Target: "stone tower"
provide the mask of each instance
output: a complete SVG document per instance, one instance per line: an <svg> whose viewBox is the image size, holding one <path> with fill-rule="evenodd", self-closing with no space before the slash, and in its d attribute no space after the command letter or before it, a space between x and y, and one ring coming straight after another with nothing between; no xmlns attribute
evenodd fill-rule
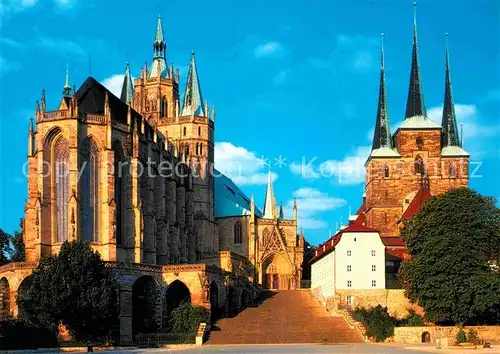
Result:
<svg viewBox="0 0 500 354"><path fill-rule="evenodd" d="M372 150L366 164L366 189L365 212L367 226L380 230L382 236L398 236L397 222L419 189L424 188L434 195L440 194L452 188L468 186L468 164L469 154L462 149L459 139L452 97L448 55L448 48L446 52L446 78L443 117L441 126L428 118L425 105L419 63L416 17L414 13L412 64L405 118L394 134L391 133L387 106L383 44L381 54L381 66L378 108Z"/></svg>
<svg viewBox="0 0 500 354"><path fill-rule="evenodd" d="M153 62L149 71L147 65L141 70L140 77L135 80L135 87L129 90L135 90L133 101L133 107L147 119L150 124L158 129L165 137L169 144L167 148L183 159L193 170L194 208L195 232L203 236L203 253L209 253L218 251L218 245L217 226L214 219L214 181L213 177L214 149L214 128L215 106L209 112L208 103L203 101L194 52L191 55L182 105L179 99L179 70L174 71L173 63L168 70L166 51L167 46L164 36L161 18L159 16L153 43ZM122 101L127 90L125 81L122 93ZM201 259L201 254L196 257Z"/></svg>

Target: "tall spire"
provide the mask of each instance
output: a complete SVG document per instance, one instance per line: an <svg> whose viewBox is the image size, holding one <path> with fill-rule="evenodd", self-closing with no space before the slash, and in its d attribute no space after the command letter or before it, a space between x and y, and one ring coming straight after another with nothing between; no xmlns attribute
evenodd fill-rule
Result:
<svg viewBox="0 0 500 354"><path fill-rule="evenodd" d="M375 150L386 148L387 152L393 152L393 145L388 110L386 88L385 71L384 48L384 32L381 35L381 63L380 78L379 95L377 115L372 147L372 155Z"/></svg>
<svg viewBox="0 0 500 354"><path fill-rule="evenodd" d="M67 97L71 96L71 86L69 82L69 67L68 56L67 54L66 61L66 70L65 81L65 85L63 89L63 96Z"/></svg>
<svg viewBox="0 0 500 354"><path fill-rule="evenodd" d="M413 27L413 45L412 60L410 81L409 88L405 118L420 117L427 117L420 72L419 66L418 53L417 24L416 23L416 2L413 3L414 8Z"/></svg>
<svg viewBox="0 0 500 354"><path fill-rule="evenodd" d="M276 208L276 201L274 195L272 182L272 178L271 169L269 168L268 176L268 180L266 192L265 202L263 216L264 219L273 219L278 216L275 214Z"/></svg>
<svg viewBox="0 0 500 354"><path fill-rule="evenodd" d="M284 203L280 202L279 214L279 218L282 219L284 218L283 204Z"/></svg>
<svg viewBox="0 0 500 354"><path fill-rule="evenodd" d="M449 146L461 146L460 141L458 134L457 124L456 119L453 99L452 95L451 78L449 63L448 35L446 34L446 63L445 86L445 92L443 109L442 122L442 148Z"/></svg>
<svg viewBox="0 0 500 354"><path fill-rule="evenodd" d="M161 15L159 15L155 34L155 38L153 44L154 54L154 58L149 77L152 78L160 76L168 79L169 75L166 58L166 51L167 47L166 42L164 39L162 22L161 19Z"/></svg>
<svg viewBox="0 0 500 354"><path fill-rule="evenodd" d="M195 55L194 50L191 55L189 70L187 77L186 85L182 107L181 112L182 116L196 115L201 116L205 116L209 115L205 111L203 105L203 101L201 91L195 60Z"/></svg>
<svg viewBox="0 0 500 354"><path fill-rule="evenodd" d="M121 100L129 105L131 104L133 98L134 92L134 88L133 83L130 72L130 67L128 61L126 64L126 69L123 82L121 94Z"/></svg>

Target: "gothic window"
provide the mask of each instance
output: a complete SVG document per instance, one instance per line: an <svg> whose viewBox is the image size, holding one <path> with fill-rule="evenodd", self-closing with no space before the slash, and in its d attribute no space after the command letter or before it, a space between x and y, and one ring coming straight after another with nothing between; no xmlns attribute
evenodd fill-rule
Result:
<svg viewBox="0 0 500 354"><path fill-rule="evenodd" d="M187 130L185 126L183 129L183 135L186 136Z"/></svg>
<svg viewBox="0 0 500 354"><path fill-rule="evenodd" d="M198 127L198 135L201 136L201 127Z"/></svg>
<svg viewBox="0 0 500 354"><path fill-rule="evenodd" d="M69 146L67 141L60 136L55 143L53 149L54 159L53 172L55 184L55 210L56 232L56 238L57 242L63 242L67 240L68 236L68 210L69 188Z"/></svg>
<svg viewBox="0 0 500 354"><path fill-rule="evenodd" d="M237 221L234 225L234 244L241 244L242 242L242 229L240 221Z"/></svg>
<svg viewBox="0 0 500 354"><path fill-rule="evenodd" d="M203 143L200 143L200 155L203 155Z"/></svg>
<svg viewBox="0 0 500 354"><path fill-rule="evenodd" d="M125 191L124 174L126 170L125 168L124 159L124 152L120 144L115 144L114 151L114 168L115 176L114 181L115 217L115 235L117 244L122 244L124 235L123 225L124 213L124 199Z"/></svg>
<svg viewBox="0 0 500 354"><path fill-rule="evenodd" d="M164 117L168 117L168 102L166 98L167 97L163 97L162 102L162 112L161 116Z"/></svg>
<svg viewBox="0 0 500 354"><path fill-rule="evenodd" d="M196 155L199 155L199 143L196 143Z"/></svg>
<svg viewBox="0 0 500 354"><path fill-rule="evenodd" d="M418 138L417 136L416 143L418 150L422 150L423 149L423 145L424 143L423 138L419 136Z"/></svg>
<svg viewBox="0 0 500 354"><path fill-rule="evenodd" d="M187 157L189 154L189 144L186 144L185 147L185 156Z"/></svg>
<svg viewBox="0 0 500 354"><path fill-rule="evenodd" d="M82 157L80 186L81 190L81 211L83 238L88 241L93 242L98 242L99 238L98 237L98 217L99 213L98 206L98 195L99 185L98 170L99 166L98 153L98 148L94 141L90 139L86 139L82 147L81 153Z"/></svg>
<svg viewBox="0 0 500 354"><path fill-rule="evenodd" d="M414 166L415 174L423 174L424 172L424 163L422 158L420 155L416 155L418 156L415 159Z"/></svg>
<svg viewBox="0 0 500 354"><path fill-rule="evenodd" d="M389 167L386 163L383 168L383 177L385 178L389 178Z"/></svg>
<svg viewBox="0 0 500 354"><path fill-rule="evenodd" d="M456 177L456 170L455 165L452 161L452 163L450 163L449 168L449 177L453 178Z"/></svg>
<svg viewBox="0 0 500 354"><path fill-rule="evenodd" d="M264 229L263 234L262 243L264 246L267 245L267 244L269 240L269 231L266 227L266 229Z"/></svg>

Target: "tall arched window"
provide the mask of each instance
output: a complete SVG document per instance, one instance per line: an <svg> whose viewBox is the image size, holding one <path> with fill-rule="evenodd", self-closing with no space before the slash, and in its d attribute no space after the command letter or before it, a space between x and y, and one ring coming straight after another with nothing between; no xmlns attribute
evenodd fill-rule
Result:
<svg viewBox="0 0 500 354"><path fill-rule="evenodd" d="M53 161L54 161L52 170L55 189L55 211L56 233L55 238L57 242L65 242L68 238L68 210L69 188L69 146L67 140L60 136L53 145Z"/></svg>
<svg viewBox="0 0 500 354"><path fill-rule="evenodd" d="M269 231L266 227L266 229L264 229L263 233L262 242L263 246L267 245L269 238Z"/></svg>
<svg viewBox="0 0 500 354"><path fill-rule="evenodd" d="M189 144L186 144L185 147L185 156L187 157L189 154Z"/></svg>
<svg viewBox="0 0 500 354"><path fill-rule="evenodd" d="M183 135L186 136L187 130L185 126L183 129Z"/></svg>
<svg viewBox="0 0 500 354"><path fill-rule="evenodd" d="M201 136L201 127L198 127L198 135Z"/></svg>
<svg viewBox="0 0 500 354"><path fill-rule="evenodd" d="M200 143L200 147L199 152L200 155L203 155L203 143Z"/></svg>
<svg viewBox="0 0 500 354"><path fill-rule="evenodd" d="M161 116L164 117L168 117L168 102L166 98L167 97L163 97L162 102L162 112Z"/></svg>
<svg viewBox="0 0 500 354"><path fill-rule="evenodd" d="M234 225L234 243L237 244L241 244L242 242L242 230L241 223L240 221L236 221Z"/></svg>
<svg viewBox="0 0 500 354"><path fill-rule="evenodd" d="M98 225L98 217L99 213L98 206L99 177L98 172L99 168L98 149L96 143L91 139L86 139L82 146L81 153L82 157L80 186L81 190L81 212L83 239L92 242L98 242L99 240L98 234L99 230Z"/></svg>
<svg viewBox="0 0 500 354"><path fill-rule="evenodd" d="M425 170L425 168L423 160L421 156L419 155L417 155L415 159L414 166L415 174L424 174Z"/></svg>
<svg viewBox="0 0 500 354"><path fill-rule="evenodd" d="M450 163L449 168L449 177L453 178L456 177L456 170L455 165L452 161L452 163Z"/></svg>
<svg viewBox="0 0 500 354"><path fill-rule="evenodd" d="M389 167L387 164L383 166L383 177L385 178L389 178L390 172L389 174L390 170L389 172Z"/></svg>
<svg viewBox="0 0 500 354"><path fill-rule="evenodd" d="M200 154L199 153L199 143L196 143L196 155Z"/></svg>
<svg viewBox="0 0 500 354"><path fill-rule="evenodd" d="M114 148L114 168L115 176L114 180L115 214L115 235L117 244L122 244L124 235L123 225L124 211L124 200L125 190L124 192L125 185L124 181L126 169L127 166L124 163L124 152L122 147L118 142Z"/></svg>

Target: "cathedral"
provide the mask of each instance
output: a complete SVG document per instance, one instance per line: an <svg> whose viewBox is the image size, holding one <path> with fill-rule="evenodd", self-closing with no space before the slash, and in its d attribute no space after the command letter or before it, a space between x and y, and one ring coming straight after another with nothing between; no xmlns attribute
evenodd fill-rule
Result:
<svg viewBox="0 0 500 354"><path fill-rule="evenodd" d="M285 219L282 207L278 210L270 173L263 212L230 179L214 169L215 108L203 100L194 51L191 55L182 102L179 88L180 80L179 70L167 63L167 45L159 16L154 37L152 63L141 68L138 78L134 80L127 62L121 94L118 98L92 77L88 77L78 90L71 87L68 73L57 110L48 110L44 90L40 101L36 103L36 125L31 122L28 135L28 190L23 227L27 262L9 264L0 268L2 314L17 315L16 296L41 258L58 252L63 242L81 239L88 241L94 250L98 251L110 270L116 273L120 288L120 340L122 344L130 343L134 334L148 332L148 323L154 322L160 328L174 308L188 298L192 304L206 307L213 314L239 310L252 301L260 288L279 289L295 289L301 286L304 238L297 226L297 205L293 206L293 218ZM148 319L133 311L137 303L143 301L151 287L156 288L153 315Z"/></svg>

